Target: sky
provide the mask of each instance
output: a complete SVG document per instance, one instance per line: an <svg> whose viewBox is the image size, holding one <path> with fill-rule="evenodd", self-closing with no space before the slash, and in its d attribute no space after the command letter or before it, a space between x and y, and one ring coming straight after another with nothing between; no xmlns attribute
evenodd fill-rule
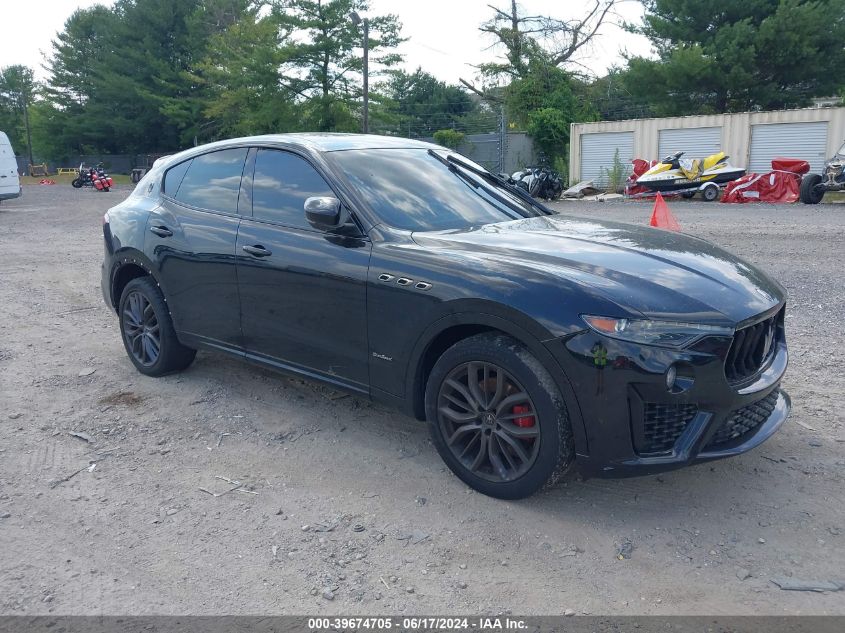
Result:
<svg viewBox="0 0 845 633"><path fill-rule="evenodd" d="M444 81L455 84L462 78L472 81L476 75L473 65L489 59L496 51L486 50L492 43L488 36L477 31L479 24L489 18L492 12L488 5L507 6L506 0L370 0L370 16L391 13L398 15L403 25L402 34L410 39L399 48L405 57L404 67L411 71L419 66ZM95 3L90 0L0 0L0 68L17 63L31 66L39 79L46 79L46 74L42 67L51 54L51 41L62 28L65 20L79 7L88 7ZM609 66L622 61L621 53L625 51L633 54L648 55L650 51L648 42L640 36L630 34L613 25L605 25L592 44L578 59L583 69L600 76ZM582 15L587 0L521 0L520 4L528 13L549 15L560 18L573 18ZM623 20L637 22L642 12L641 3L630 0L621 4L618 12ZM100 0L100 4L112 5L111 0Z"/></svg>

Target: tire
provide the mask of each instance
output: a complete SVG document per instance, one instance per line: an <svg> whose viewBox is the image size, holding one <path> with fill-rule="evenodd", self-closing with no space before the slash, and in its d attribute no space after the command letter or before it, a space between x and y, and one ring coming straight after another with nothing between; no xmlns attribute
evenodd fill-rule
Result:
<svg viewBox="0 0 845 633"><path fill-rule="evenodd" d="M688 191L681 194L682 198L687 199L691 199L695 196L695 192L693 191Z"/></svg>
<svg viewBox="0 0 845 633"><path fill-rule="evenodd" d="M819 204L822 200L824 196L824 191L816 188L822 181L822 176L818 174L807 174L801 181L799 197L801 202L807 204Z"/></svg>
<svg viewBox="0 0 845 633"><path fill-rule="evenodd" d="M82 181L78 178L76 178L71 183L74 188L81 188L83 185Z"/></svg>
<svg viewBox="0 0 845 633"><path fill-rule="evenodd" d="M720 192L718 185L710 185L703 188L702 193L702 198L708 202L712 202L718 199Z"/></svg>
<svg viewBox="0 0 845 633"><path fill-rule="evenodd" d="M434 444L445 463L463 482L483 494L502 499L520 499L557 482L574 462L574 442L566 406L562 396L549 373L527 348L513 338L499 334L481 334L460 341L444 352L435 364L427 380L425 399L426 415ZM490 456L497 454L498 468Z"/></svg>
<svg viewBox="0 0 845 633"><path fill-rule="evenodd" d="M110 188L109 187L105 187L104 186L103 191L108 192L109 192Z"/></svg>
<svg viewBox="0 0 845 633"><path fill-rule="evenodd" d="M118 309L121 335L127 354L133 364L140 373L155 377L182 370L188 367L194 359L196 350L183 346L177 339L169 312L160 289L151 277L140 277L132 280L126 285L121 296ZM156 341L158 353L154 354Z"/></svg>

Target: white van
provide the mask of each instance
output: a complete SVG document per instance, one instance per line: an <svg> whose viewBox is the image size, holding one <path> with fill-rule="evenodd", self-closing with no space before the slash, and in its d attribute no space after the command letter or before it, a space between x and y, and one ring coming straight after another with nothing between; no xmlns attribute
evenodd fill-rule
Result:
<svg viewBox="0 0 845 633"><path fill-rule="evenodd" d="M7 199L16 198L20 196L22 192L15 156L8 137L4 132L0 131L0 201Z"/></svg>

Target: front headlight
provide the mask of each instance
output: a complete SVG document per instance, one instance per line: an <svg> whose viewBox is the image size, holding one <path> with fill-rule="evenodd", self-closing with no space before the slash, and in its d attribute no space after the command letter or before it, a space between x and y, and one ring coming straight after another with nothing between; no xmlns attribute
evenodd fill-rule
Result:
<svg viewBox="0 0 845 633"><path fill-rule="evenodd" d="M583 319L591 329L608 337L641 344L673 348L682 348L705 336L715 335L720 336L732 336L735 330L730 327L678 322L640 319L615 318L587 315L581 315Z"/></svg>

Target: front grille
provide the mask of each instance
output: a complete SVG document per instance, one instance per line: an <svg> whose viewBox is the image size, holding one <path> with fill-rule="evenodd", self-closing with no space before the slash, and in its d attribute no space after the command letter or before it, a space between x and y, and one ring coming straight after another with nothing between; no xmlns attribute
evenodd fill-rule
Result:
<svg viewBox="0 0 845 633"><path fill-rule="evenodd" d="M775 348L774 342L780 313L765 320L738 330L736 332L725 362L725 375L730 384L741 383L756 374L768 359Z"/></svg>
<svg viewBox="0 0 845 633"><path fill-rule="evenodd" d="M734 411L711 438L706 448L712 448L722 444L730 443L741 438L755 429L767 420L771 415L775 408L780 391L776 389L763 399Z"/></svg>
<svg viewBox="0 0 845 633"><path fill-rule="evenodd" d="M643 436L637 449L640 454L663 453L671 451L677 441L697 412L697 407L693 405L681 405L650 403L644 403L643 416Z"/></svg>

